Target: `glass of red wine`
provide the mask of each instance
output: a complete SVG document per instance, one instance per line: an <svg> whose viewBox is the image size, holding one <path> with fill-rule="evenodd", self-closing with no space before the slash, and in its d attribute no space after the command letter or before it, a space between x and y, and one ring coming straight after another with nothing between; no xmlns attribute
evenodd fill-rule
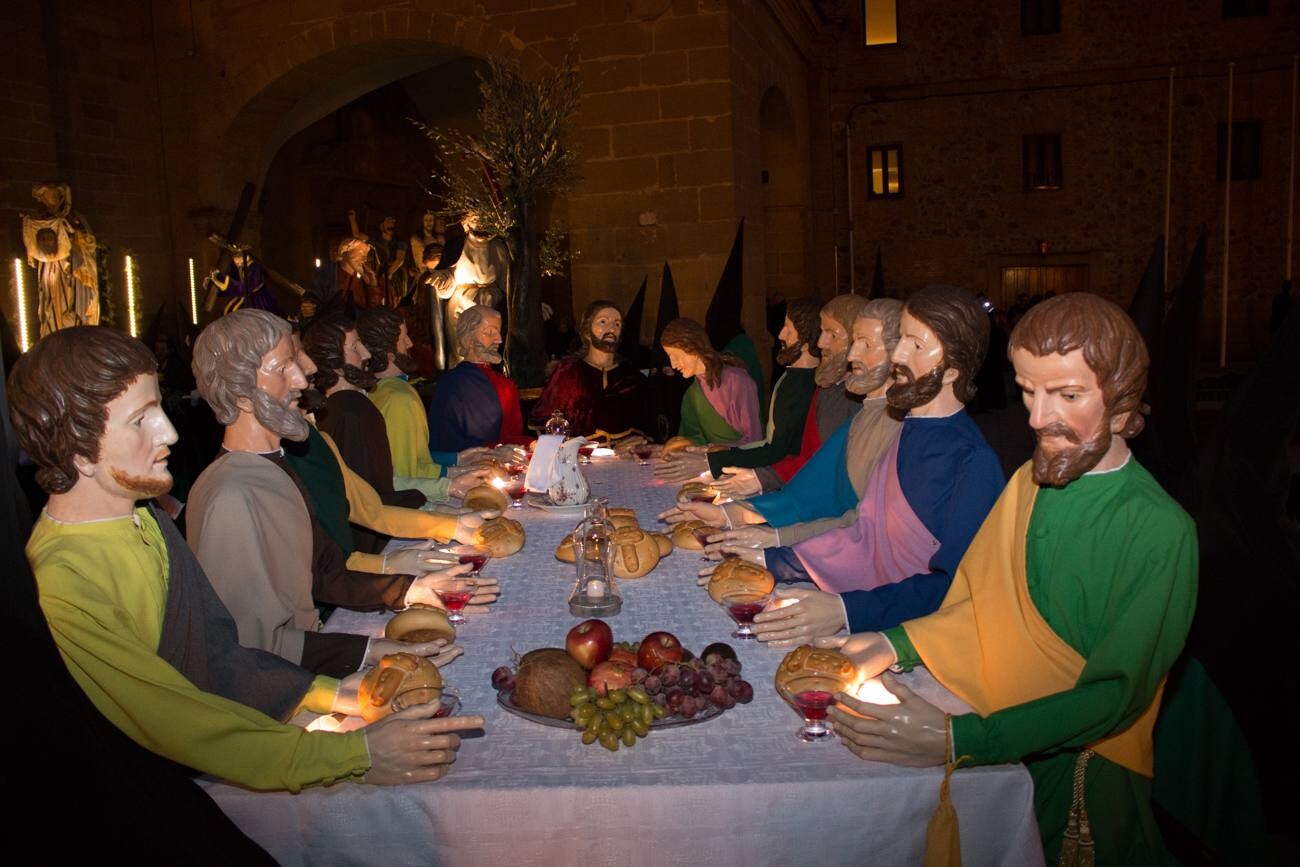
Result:
<svg viewBox="0 0 1300 867"><path fill-rule="evenodd" d="M639 466L648 466L653 452L653 446L648 443L634 447L633 451L638 460Z"/></svg>
<svg viewBox="0 0 1300 867"><path fill-rule="evenodd" d="M467 620L462 613L474 594L475 581L464 579L451 579L443 582L436 592L448 613L448 621L455 626L463 623Z"/></svg>
<svg viewBox="0 0 1300 867"><path fill-rule="evenodd" d="M517 463L509 463L505 465L505 469L512 477L521 476L525 473L527 468L525 464Z"/></svg>
<svg viewBox="0 0 1300 867"><path fill-rule="evenodd" d="M579 447L580 463L583 464L591 464L591 456L597 446L593 443L588 442Z"/></svg>
<svg viewBox="0 0 1300 867"><path fill-rule="evenodd" d="M739 588L723 595L719 603L737 624L736 630L731 633L731 637L741 640L752 640L756 638L752 625L755 616L766 608L774 597L773 592L761 593L751 589Z"/></svg>
<svg viewBox="0 0 1300 867"><path fill-rule="evenodd" d="M469 576L477 578L488 561L491 557L490 549L485 546L475 545L460 545L453 549L453 553L457 554L459 563L472 565Z"/></svg>
<svg viewBox="0 0 1300 867"><path fill-rule="evenodd" d="M702 548L707 547L709 538L714 535L722 532L722 528L709 526L694 529L692 533L695 539L701 544ZM702 552L700 560L703 562L710 562L710 558Z"/></svg>
<svg viewBox="0 0 1300 867"><path fill-rule="evenodd" d="M510 509L522 509L522 500L526 493L526 489L524 479L521 475L516 475L511 477L504 489L505 492L511 500Z"/></svg>
<svg viewBox="0 0 1300 867"><path fill-rule="evenodd" d="M835 688L826 677L819 675L809 675L802 677L796 677L778 685L778 693L802 716L804 723L797 733L800 740L806 743L811 743L830 740L835 736L828 718L829 707L834 703Z"/></svg>

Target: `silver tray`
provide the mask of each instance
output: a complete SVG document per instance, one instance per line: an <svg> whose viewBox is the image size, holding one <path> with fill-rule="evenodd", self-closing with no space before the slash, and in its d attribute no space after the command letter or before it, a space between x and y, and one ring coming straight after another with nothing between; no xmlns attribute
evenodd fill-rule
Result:
<svg viewBox="0 0 1300 867"><path fill-rule="evenodd" d="M497 694L497 703L501 708L514 715L538 724L577 732L571 719L558 719L525 711L514 703L513 691L501 690ZM662 729L688 726L709 721L721 715L725 711L712 705L708 705L707 709L689 720L670 715L665 716L650 723L649 729Z"/></svg>

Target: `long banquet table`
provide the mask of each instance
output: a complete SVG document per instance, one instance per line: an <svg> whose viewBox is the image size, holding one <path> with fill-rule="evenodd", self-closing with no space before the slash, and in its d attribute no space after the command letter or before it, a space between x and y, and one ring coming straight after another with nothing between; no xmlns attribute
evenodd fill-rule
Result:
<svg viewBox="0 0 1300 867"><path fill-rule="evenodd" d="M450 775L441 782L389 788L347 783L292 794L252 792L208 779L201 783L232 820L283 864L486 865L573 864L921 864L927 824L937 802L942 769L910 769L860 761L837 742L804 745L794 736L800 719L777 695L771 681L783 652L729 638L732 621L695 583L699 552L676 550L643 580L621 582L624 610L610 620L617 640L636 641L651 631L666 628L697 652L712 641L725 640L738 650L745 678L755 685L756 699L699 725L657 731L618 753L582 744L576 731L541 726L501 710L489 682L492 669L535 647L563 645L566 631L579 620L566 609L575 569L553 558L554 548L579 518L527 508L510 512L524 522L528 536L522 553L490 563L485 571L501 579L502 596L489 613L471 617L457 635L465 654L445 670L445 678L462 694L462 711L486 717L484 736L465 739ZM961 770L953 776L952 794L960 822L963 861L967 865L1037 865L1043 863L1029 777L1022 764ZM634 506L644 527L671 502L677 486L654 481L650 468L626 460L598 459L585 469L595 496L607 496L612 506ZM379 635L387 616L339 610L326 629ZM906 678L912 687L952 712L965 708L920 668Z"/></svg>

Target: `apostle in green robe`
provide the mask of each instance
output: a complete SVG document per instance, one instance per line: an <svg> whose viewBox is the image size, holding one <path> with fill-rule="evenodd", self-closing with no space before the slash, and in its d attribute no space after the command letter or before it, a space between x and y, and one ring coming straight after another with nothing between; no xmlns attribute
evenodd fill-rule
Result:
<svg viewBox="0 0 1300 867"><path fill-rule="evenodd" d="M762 439L757 386L737 357L713 349L702 326L689 319L678 319L668 324L660 340L673 366L683 377L695 379L682 398L679 434L697 445L721 444L740 445Z"/></svg>
<svg viewBox="0 0 1300 867"><path fill-rule="evenodd" d="M974 709L951 717L887 678L901 705L874 705L846 696L834 716L846 746L861 758L920 766L1025 762L1035 783L1035 808L1048 862L1149 864L1169 861L1151 812L1152 732L1166 675L1181 651L1194 613L1197 573L1196 539L1192 521L1133 458L1126 441L1140 433L1148 356L1134 325L1118 307L1093 295L1074 293L1041 303L1026 314L1012 335L1009 352L1038 443L1033 459L1016 473L967 551L940 610L887 631L822 641L853 655L865 677L892 667L927 666L939 681ZM955 825L950 836L931 834L931 846L956 845Z"/></svg>

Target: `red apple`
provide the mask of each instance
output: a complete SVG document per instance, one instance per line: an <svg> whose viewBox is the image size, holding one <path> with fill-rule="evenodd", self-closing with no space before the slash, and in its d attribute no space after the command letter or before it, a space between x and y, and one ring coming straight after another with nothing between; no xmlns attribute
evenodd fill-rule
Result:
<svg viewBox="0 0 1300 867"><path fill-rule="evenodd" d="M599 694L603 696L611 689L624 689L632 685L631 675L633 668L621 662L607 660L596 665L589 675L588 685L597 690Z"/></svg>
<svg viewBox="0 0 1300 867"><path fill-rule="evenodd" d="M642 639L638 655L638 662L640 666L648 671L654 671L666 663L671 663L679 662L683 657L683 648L679 640L670 633L661 631L649 634Z"/></svg>
<svg viewBox="0 0 1300 867"><path fill-rule="evenodd" d="M638 657L636 653L624 648L614 647L607 658L611 661L617 661L625 663L633 668L638 667Z"/></svg>
<svg viewBox="0 0 1300 867"><path fill-rule="evenodd" d="M613 640L612 630L604 621L597 619L589 619L572 628L568 633L566 639L566 649L569 655L585 669L590 670L610 657Z"/></svg>

